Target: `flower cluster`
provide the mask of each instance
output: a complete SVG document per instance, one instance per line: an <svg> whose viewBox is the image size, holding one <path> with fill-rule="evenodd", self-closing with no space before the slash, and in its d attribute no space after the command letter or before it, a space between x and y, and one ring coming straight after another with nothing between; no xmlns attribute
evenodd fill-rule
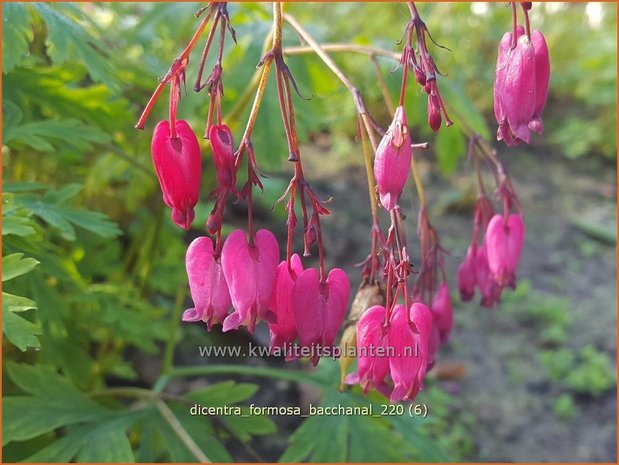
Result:
<svg viewBox="0 0 619 465"><path fill-rule="evenodd" d="M432 313L423 303L414 303L409 309L400 304L393 307L387 326L385 322L388 312L384 306L377 305L370 308L362 315L357 325L357 348L358 370L347 376L345 382L349 384L359 384L366 394L372 387L389 398L391 402L414 399L422 386L428 367L433 361L433 355L429 350L429 338L432 326ZM392 383L386 382L389 374Z"/></svg>
<svg viewBox="0 0 619 465"><path fill-rule="evenodd" d="M524 241L525 229L522 215L518 213L509 213L509 209L503 214L493 214L492 205L487 197L481 196L475 207L473 238L465 257L458 270L458 283L461 299L468 302L473 298L477 287L481 295L480 305L489 308L500 302L502 290L506 287L515 288L516 282L516 273Z"/></svg>
<svg viewBox="0 0 619 465"><path fill-rule="evenodd" d="M356 346L357 371L347 373L355 357L343 350L341 386L359 384L364 393L374 388L394 402L412 400L423 387L426 374L434 366L440 345L449 343L454 324L454 313L439 235L432 224L413 149L428 147L413 142L404 105L409 73L428 95L428 123L433 132L452 124L437 86L438 69L427 47L427 39L434 41L412 2L408 6L411 16L404 33L406 39L399 60L403 70L398 105L394 108L385 85L382 93L393 118L385 132L369 114L358 90L317 43L292 17L283 13L281 2L273 2L274 21L271 45L259 63L256 94L244 133L236 149L232 132L222 120L223 77L222 54L227 29L236 41L225 3L215 2L199 11L206 14L189 44L174 62L151 97L136 127L141 128L165 85L170 85L169 118L156 126L150 151L166 206L170 206L174 223L188 230L195 218L194 208L199 200L202 165L199 141L187 122L176 117L191 52L212 18L194 89L208 89L209 103L204 139L208 139L217 183L208 196L214 203L204 227L210 236L197 237L186 250L186 268L194 306L183 313L183 321L205 323L209 331L218 323L225 332L245 326L251 333L261 320L269 326L271 351L286 354L286 361L298 357L295 342L316 366L322 348L332 348L345 318L350 294L350 282L343 269L325 267L321 217L329 215L328 200L321 200L304 175L291 90L298 90L282 49L282 25L285 20L351 91L358 114L368 180L372 218L370 254L362 264L361 283L347 319L341 342L343 347ZM462 302L470 301L478 289L483 307L498 305L504 288L514 288L525 235L524 214L508 175L490 145L466 126L469 141L469 160L474 162L480 195L474 207L472 240L456 276ZM545 39L539 31L530 32L528 12L531 2L521 2L526 21L525 28L517 25L516 4L512 2L514 28L500 42L495 78L494 105L499 128L497 138L510 146L530 141L530 131L542 133L541 113L547 98L550 67ZM283 204L287 214L287 236L283 260L277 238L267 228L254 231L252 202L254 187L263 188L251 137L271 69L275 71L278 98L293 176L276 204ZM419 199L417 226L418 250L409 246L400 199L411 173ZM225 208L230 199L247 203L247 230L237 229L222 239ZM489 167L496 184L496 199L502 208L497 211L485 190L481 166ZM202 74L217 28L220 32L219 48L211 74L203 82ZM296 235L302 238L303 258L318 250L318 267L307 269L294 249ZM379 205L388 213L390 225L386 232L380 227ZM243 162L247 168L246 182L237 187Z"/></svg>
<svg viewBox="0 0 619 465"><path fill-rule="evenodd" d="M531 131L542 134L543 126L541 115L546 103L549 85L550 67L548 48L543 34L539 30L530 31L528 12L530 5L522 4L527 28L517 25L515 3L513 3L514 27L513 31L505 33L499 45L494 84L494 112L498 123L497 140L502 140L509 146L516 146L531 141Z"/></svg>

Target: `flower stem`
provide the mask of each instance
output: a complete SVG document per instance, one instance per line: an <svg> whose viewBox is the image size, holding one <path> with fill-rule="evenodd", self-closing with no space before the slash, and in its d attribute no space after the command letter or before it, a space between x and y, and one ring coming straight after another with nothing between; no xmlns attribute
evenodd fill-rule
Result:
<svg viewBox="0 0 619 465"><path fill-rule="evenodd" d="M162 416L181 441L200 463L211 463L211 461L196 443L190 435L185 429L169 407L168 407L166 403L158 399L155 403Z"/></svg>

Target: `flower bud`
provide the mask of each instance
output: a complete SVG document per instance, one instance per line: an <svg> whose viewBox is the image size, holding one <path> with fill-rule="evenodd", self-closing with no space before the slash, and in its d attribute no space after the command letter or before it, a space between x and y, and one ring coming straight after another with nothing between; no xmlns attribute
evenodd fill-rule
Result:
<svg viewBox="0 0 619 465"><path fill-rule="evenodd" d="M393 120L388 130L382 139L376 151L376 156L374 162L374 172L382 205L386 210L391 210L396 206L409 175L412 156L413 156L410 134L408 128L404 109L401 105L396 110Z"/></svg>
<svg viewBox="0 0 619 465"><path fill-rule="evenodd" d="M466 257L460 265L457 274L457 278L460 295L462 301L467 302L473 298L477 284L475 266L477 250L476 244L468 246Z"/></svg>
<svg viewBox="0 0 619 465"><path fill-rule="evenodd" d="M220 125L212 125L209 131L209 139L211 144L213 159L217 172L217 179L219 188L231 190L234 188L236 178L234 148L233 143L233 137L230 129L226 124Z"/></svg>
<svg viewBox="0 0 619 465"><path fill-rule="evenodd" d="M438 97L433 93L428 96L427 110L428 112L428 123L431 128L436 133L440 128L442 121L440 103Z"/></svg>
<svg viewBox="0 0 619 465"><path fill-rule="evenodd" d="M202 169L199 143L189 124L183 120L177 120L175 125L177 138L171 138L169 121L165 120L159 122L155 128L151 144L151 155L163 195L163 202L172 209L172 219L179 226L185 229L189 228L195 216L194 208L198 201Z"/></svg>
<svg viewBox="0 0 619 465"><path fill-rule="evenodd" d="M445 282L442 282L437 291L432 303L432 310L434 326L437 328L440 338L440 342L444 344L448 342L453 326L453 308L448 286Z"/></svg>

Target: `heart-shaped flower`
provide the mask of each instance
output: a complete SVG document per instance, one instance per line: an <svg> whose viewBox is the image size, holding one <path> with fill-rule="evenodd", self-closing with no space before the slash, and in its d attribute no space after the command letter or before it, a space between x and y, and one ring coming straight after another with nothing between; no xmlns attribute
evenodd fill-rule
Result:
<svg viewBox="0 0 619 465"><path fill-rule="evenodd" d="M279 258L279 248L276 238L270 231L263 229L256 232L253 244L249 243L245 232L241 230L235 230L227 238L222 249L221 261L223 270L230 294L234 311L225 318L223 325L223 331L235 329L242 325L248 326L249 331L253 332L257 320L275 321L275 315L270 309L271 298L275 281Z"/></svg>
<svg viewBox="0 0 619 465"><path fill-rule="evenodd" d="M186 267L192 299L195 307L184 311L182 321L205 321L210 332L213 324L222 322L226 316L231 305L231 300L221 263L214 255L213 243L209 237L198 237L189 246L186 255Z"/></svg>
<svg viewBox="0 0 619 465"><path fill-rule="evenodd" d="M288 344L292 344L296 338L296 323L293 308L293 292L296 280L303 272L303 268L300 257L294 253L291 258L290 264L285 260L280 263L277 270L274 289L272 294L271 309L275 315L276 321L269 324L271 339L270 345L271 349L278 347L284 348Z"/></svg>
<svg viewBox="0 0 619 465"><path fill-rule="evenodd" d="M496 281L501 286L509 286L513 287L515 284L515 274L519 261L524 241L525 231L525 227L521 215L513 213L509 215L506 222L503 215L495 215L490 221L486 230L485 240L487 249L488 266Z"/></svg>
<svg viewBox="0 0 619 465"><path fill-rule="evenodd" d="M297 279L293 293L293 306L300 346L316 349L320 347L331 347L335 343L335 338L344 319L350 292L350 285L347 276L343 270L336 268L330 271L325 283L320 283L318 271L312 268L304 270ZM312 353L311 360L314 365L318 364L319 353Z"/></svg>

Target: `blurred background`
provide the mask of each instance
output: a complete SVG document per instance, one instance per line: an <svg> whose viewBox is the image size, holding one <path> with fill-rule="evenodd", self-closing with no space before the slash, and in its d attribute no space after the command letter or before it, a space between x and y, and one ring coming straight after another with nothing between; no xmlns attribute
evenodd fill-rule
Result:
<svg viewBox="0 0 619 465"><path fill-rule="evenodd" d="M163 204L150 158L150 139L156 122L166 117L167 91L142 132L133 128L152 91L195 31L197 3L7 3L3 4L2 108L3 366L3 461L289 461L616 461L616 5L607 3L534 3L530 21L547 37L551 58L550 95L544 117L546 132L529 146L511 149L493 142L511 177L526 213L527 235L515 292L506 292L501 306L492 310L461 302L453 291L456 321L450 344L439 352L439 362L415 402L428 405L428 417L331 417L190 415L190 405L288 406L382 404L376 392L365 398L357 388L340 394L338 363L324 358L315 370L303 361L291 363L275 358L201 357L198 346L268 345L268 329L262 324L253 336L243 330L227 333L180 321L181 311L191 306L183 257L189 241L204 233L203 225L212 206L206 199L216 180L206 141L201 201L191 231L176 228ZM446 251L449 284L455 292L455 272L470 241L475 190L474 169L466 161L466 140L457 123L464 120L492 142L495 138L492 87L498 41L511 24L511 9L504 3L422 3L418 8L437 44L428 46L443 75L438 84L456 125L434 134L427 128L424 92L410 81L406 106L414 142L430 142L431 149L416 151L434 223ZM371 219L360 142L356 140L355 110L348 92L315 56L305 55L286 59L306 100L294 98L308 180L323 197L333 196L332 212L323 225L328 266L344 267L351 279L353 294L359 283L358 263L368 255ZM294 3L286 7L320 43L354 43L396 51L408 17L406 4ZM224 66L224 114L238 141L246 121L252 96L246 92L271 24L269 4L229 4L238 45L227 39ZM272 77L253 137L259 165L266 174L264 195L256 195L256 221L285 241L284 208L270 209L292 176ZM344 53L332 55L362 93L374 118L385 128L391 119L377 83L375 64L364 55ZM203 130L209 97L191 91L201 47L197 46L188 70L189 89L178 110L198 134ZM401 199L415 262L417 197L411 185ZM376 59L394 98L401 78L392 59ZM246 205L228 204L225 231L245 226ZM284 46L299 46L298 37L285 26Z"/></svg>

